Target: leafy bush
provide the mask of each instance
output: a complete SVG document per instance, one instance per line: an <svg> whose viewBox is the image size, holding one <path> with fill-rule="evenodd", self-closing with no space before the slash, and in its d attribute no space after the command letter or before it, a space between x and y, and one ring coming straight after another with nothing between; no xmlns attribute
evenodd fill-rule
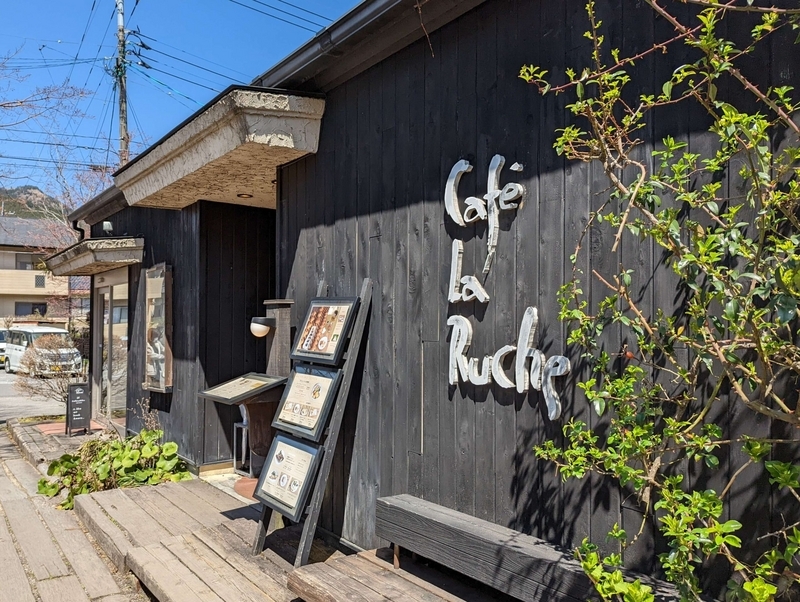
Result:
<svg viewBox="0 0 800 602"><path fill-rule="evenodd" d="M66 488L67 496L60 506L65 509L73 508L75 495L117 488L156 484L169 481L177 482L191 478L184 462L177 456L178 446L174 441L158 444L164 433L160 430L142 430L139 434L124 440L112 440L92 439L83 444L76 455L65 454L50 464L48 473L54 480L42 478L38 485L38 492L53 498Z"/></svg>

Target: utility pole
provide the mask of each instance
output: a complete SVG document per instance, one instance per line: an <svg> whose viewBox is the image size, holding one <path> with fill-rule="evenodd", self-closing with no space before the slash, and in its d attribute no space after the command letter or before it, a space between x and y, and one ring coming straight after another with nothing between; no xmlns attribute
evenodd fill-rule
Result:
<svg viewBox="0 0 800 602"><path fill-rule="evenodd" d="M126 66L126 56L124 22L124 0L116 0L118 32L117 30L118 44L118 53L116 63L115 75L117 82L119 94L119 136L120 140L119 151L119 161L120 167L125 165L129 159L129 136L127 122Z"/></svg>

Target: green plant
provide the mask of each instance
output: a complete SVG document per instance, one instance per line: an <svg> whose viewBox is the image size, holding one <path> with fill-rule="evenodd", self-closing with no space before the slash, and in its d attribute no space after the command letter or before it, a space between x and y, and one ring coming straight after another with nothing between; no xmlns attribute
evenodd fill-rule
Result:
<svg viewBox="0 0 800 602"><path fill-rule="evenodd" d="M724 519L723 508L738 478L760 472L791 501L800 502L800 467L779 458L795 457L799 442L790 435L767 437L755 428L757 414L787 427L773 433L790 432L800 427L795 398L800 372L798 337L800 293L800 128L791 117L798 109L789 86L763 89L751 82L740 68L740 62L774 39L776 32L798 30L800 9L763 7L750 0L740 2L644 0L675 31L674 37L627 58L617 49L608 49L594 1L587 2L590 66L580 70L566 69L567 83L554 85L541 67L524 65L519 76L545 94L573 93L569 108L574 122L558 131L554 147L569 160L599 164L610 182L610 189L590 218L573 254L573 277L559 290L560 319L570 325L569 343L580 350L589 370L579 386L603 427L595 429L575 418L563 425L564 443L548 441L534 449L538 457L555 463L564 478L585 478L590 472L613 479L644 513L639 532L630 535L617 527L608 535L620 551L603 557L594 543L586 541L576 553L603 599L649 600L650 594L634 584L625 585L618 567L624 553L653 517L670 550L658 556L665 576L678 587L683 600L698 600L702 593L697 568L715 556L727 561L731 575L726 599L766 602L789 592L800 580L800 522L756 536L769 549L754 557L740 539L741 522ZM647 157L639 136L653 110L682 103L699 105L710 117L709 135L716 147L705 154L693 153L686 142L669 136ZM637 274L617 252L626 240L632 246L650 244L664 255L683 298L675 313L643 308L637 295L651 274ZM648 55L657 62L670 46L685 44L690 61L677 67L668 79L636 98L626 90L633 78L627 69ZM584 243L589 232L608 228L612 235L615 263L610 274L592 270L593 286L607 292L597 303L591 302L582 289L583 267L588 265ZM707 490L687 484L682 475L692 464L716 472L723 448L734 448L742 461L728 467ZM725 403L752 416L739 422L744 432L731 436L715 423L713 416ZM726 38L729 19L748 18L750 36L737 42ZM620 348L609 347L609 328L629 342ZM700 7L694 13L672 9L686 2ZM732 91L721 95L721 82Z"/></svg>
<svg viewBox="0 0 800 602"><path fill-rule="evenodd" d="M159 443L164 431L156 430L142 430L139 434L124 440L110 440L92 439L83 444L75 455L66 454L51 463L47 473L55 479L42 478L37 485L39 493L52 497L67 489L66 499L60 504L63 509L72 509L76 495L121 487L132 487L157 484L168 481L179 481L191 478L184 462L177 456L178 446L175 442Z"/></svg>

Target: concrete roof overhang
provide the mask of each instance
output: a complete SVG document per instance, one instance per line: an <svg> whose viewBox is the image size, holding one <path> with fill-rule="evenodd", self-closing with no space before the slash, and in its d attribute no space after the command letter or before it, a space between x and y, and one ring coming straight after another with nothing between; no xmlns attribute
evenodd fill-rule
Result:
<svg viewBox="0 0 800 602"><path fill-rule="evenodd" d="M317 151L325 101L321 96L265 88L231 87L113 175L114 183L131 206L182 209L201 199L220 202L268 208L276 208L276 171L278 166Z"/></svg>
<svg viewBox="0 0 800 602"><path fill-rule="evenodd" d="M121 267L141 262L143 256L144 238L124 237L118 238L96 238L83 240L44 260L48 269L56 276L87 276L97 274Z"/></svg>

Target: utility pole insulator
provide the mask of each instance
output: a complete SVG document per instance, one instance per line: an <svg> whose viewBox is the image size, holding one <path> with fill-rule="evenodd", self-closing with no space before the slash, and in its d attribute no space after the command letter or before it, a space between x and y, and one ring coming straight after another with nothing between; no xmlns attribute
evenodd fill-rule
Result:
<svg viewBox="0 0 800 602"><path fill-rule="evenodd" d="M126 69L126 51L124 21L124 0L116 0L118 32L117 30L118 44L118 53L116 63L115 76L117 83L119 94L119 136L120 140L119 149L119 163L120 167L125 165L129 160L129 147L130 137L128 132L127 117Z"/></svg>

